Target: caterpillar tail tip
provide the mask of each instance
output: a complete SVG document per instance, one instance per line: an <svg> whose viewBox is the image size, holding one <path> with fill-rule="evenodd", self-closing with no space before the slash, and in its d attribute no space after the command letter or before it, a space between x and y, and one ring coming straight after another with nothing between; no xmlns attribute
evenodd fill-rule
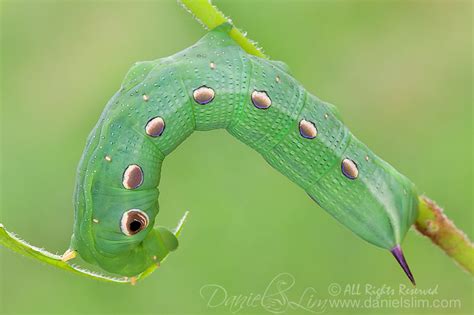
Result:
<svg viewBox="0 0 474 315"><path fill-rule="evenodd" d="M77 256L77 252L75 250L69 249L64 252L65 253L61 256L61 260L64 262L66 262L73 259Z"/></svg>
<svg viewBox="0 0 474 315"><path fill-rule="evenodd" d="M407 262L405 258L402 250L400 246L401 245L396 245L395 247L390 250L392 254L395 258L404 271L407 276L410 280L413 285L416 286L416 282L412 274Z"/></svg>

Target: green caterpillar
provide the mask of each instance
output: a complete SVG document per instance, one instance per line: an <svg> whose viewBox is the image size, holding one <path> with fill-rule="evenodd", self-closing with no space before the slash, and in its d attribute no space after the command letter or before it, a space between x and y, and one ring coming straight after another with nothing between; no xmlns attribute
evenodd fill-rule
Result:
<svg viewBox="0 0 474 315"><path fill-rule="evenodd" d="M129 71L120 89L108 103L99 121L90 135L79 166L75 192L75 223L70 248L62 257L67 261L78 253L87 262L98 265L108 272L134 277L156 263L179 246L176 237L164 228L154 228L155 218L159 210L158 201L161 166L165 157L196 130L226 129L230 134L259 152L269 164L305 190L310 197L339 221L368 242L391 251L412 281L413 277L400 249L400 243L417 216L417 195L414 185L355 138L341 121L336 108L308 93L289 73L285 64L256 57L245 52L228 35L232 25L223 24L208 33L194 45L170 57L135 64Z"/></svg>

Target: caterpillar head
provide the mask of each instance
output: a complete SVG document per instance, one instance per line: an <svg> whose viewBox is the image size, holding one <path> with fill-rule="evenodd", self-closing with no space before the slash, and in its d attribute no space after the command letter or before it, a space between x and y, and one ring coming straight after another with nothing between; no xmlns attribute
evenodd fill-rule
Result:
<svg viewBox="0 0 474 315"><path fill-rule="evenodd" d="M108 216L97 219L86 220L76 226L70 248L74 250L87 262L94 264L111 273L126 276L134 276L138 275L159 262L178 246L178 240L172 232L163 227L153 227L155 217L141 209L134 208L121 211L110 211Z"/></svg>

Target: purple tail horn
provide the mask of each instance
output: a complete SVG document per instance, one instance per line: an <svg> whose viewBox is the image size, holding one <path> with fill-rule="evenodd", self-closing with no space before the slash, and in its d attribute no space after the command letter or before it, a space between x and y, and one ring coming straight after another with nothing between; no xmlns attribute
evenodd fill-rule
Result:
<svg viewBox="0 0 474 315"><path fill-rule="evenodd" d="M400 245L396 245L391 251L391 252L398 262L414 286L416 286L416 283L414 278L412 274L404 256L401 248Z"/></svg>

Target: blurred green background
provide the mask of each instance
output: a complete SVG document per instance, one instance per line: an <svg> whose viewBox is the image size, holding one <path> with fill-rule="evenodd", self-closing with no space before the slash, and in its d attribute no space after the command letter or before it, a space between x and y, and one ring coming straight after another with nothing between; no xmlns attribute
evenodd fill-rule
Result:
<svg viewBox="0 0 474 315"><path fill-rule="evenodd" d="M262 293L273 278L283 272L291 274L297 282L285 295L297 301L306 287L313 287L315 298L327 298L330 285L370 284L377 288L388 286L398 291L399 284L410 284L390 254L359 239L313 203L304 192L267 165L260 156L222 131L194 134L165 161L163 172L158 223L172 227L186 210L192 211L181 238L181 247L149 278L135 287L100 283L55 269L0 249L1 274L0 313L85 314L164 314L231 314L230 306L209 307L204 286L217 283L226 289L230 297ZM420 190L440 203L457 225L473 238L472 21L472 1L230 1L214 1L234 22L262 45L268 55L289 65L293 74L310 92L338 106L346 123L356 135L378 154L415 182ZM206 32L174 1L23 1L1 0L1 223L34 244L55 252L63 252L68 246L73 224L72 195L76 169L87 136L132 63L170 55L193 44ZM404 249L420 289L437 288L436 294L416 298L461 300L461 307L371 307L363 309L339 308L320 310L327 313L416 314L468 314L473 312L473 280L426 239L410 231L404 243ZM245 306L237 313L265 313L265 308ZM284 314L309 313L303 310L288 308ZM400 299L396 291L392 299Z"/></svg>

